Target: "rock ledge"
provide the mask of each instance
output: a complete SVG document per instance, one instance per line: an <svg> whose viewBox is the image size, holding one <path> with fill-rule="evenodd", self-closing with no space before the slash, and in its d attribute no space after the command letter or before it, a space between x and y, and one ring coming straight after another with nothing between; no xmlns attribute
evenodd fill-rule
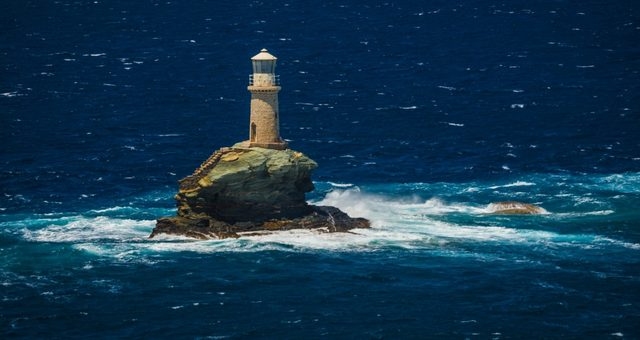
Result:
<svg viewBox="0 0 640 340"><path fill-rule="evenodd" d="M152 238L161 234L179 235L199 239L219 239L258 235L260 231L272 231L298 229L316 229L325 232L346 232L352 229L369 227L369 221L363 218L352 218L337 208L328 206L310 206L312 212L301 217L289 219L276 219L259 222L240 222L230 223L210 218L189 218L178 216L158 219L156 226L150 236Z"/></svg>
<svg viewBox="0 0 640 340"><path fill-rule="evenodd" d="M231 147L222 148L216 151L191 175L179 181L179 191L175 197L177 204L177 216L160 218L150 236L165 234L179 235L200 239L239 237L241 233L269 230L310 229L319 229L329 232L342 232L357 228L368 228L370 224L368 220L361 218L353 218L334 207L308 205L305 199L305 193L315 189L311 180L311 171L317 167L317 163L301 153L290 149L278 150L255 147L246 147L246 143L239 143Z"/></svg>

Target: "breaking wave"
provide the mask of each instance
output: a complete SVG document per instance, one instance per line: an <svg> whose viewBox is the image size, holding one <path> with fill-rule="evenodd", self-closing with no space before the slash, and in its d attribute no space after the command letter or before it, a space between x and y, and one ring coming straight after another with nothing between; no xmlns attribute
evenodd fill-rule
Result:
<svg viewBox="0 0 640 340"><path fill-rule="evenodd" d="M287 251L327 251L364 252L394 249L435 251L451 256L489 256L491 247L513 246L522 249L586 249L596 247L618 247L640 249L640 245L593 233L592 228L584 232L579 230L566 231L559 227L566 220L573 222L581 219L615 215L616 211L601 202L580 202L581 193L575 193L561 198L570 203L550 209L550 214L530 216L515 216L493 215L490 210L490 198L501 198L499 190L510 190L511 194L527 188L533 191L531 196L551 205L558 198L556 192L540 197L540 185L548 186L541 191L549 191L548 185L529 179L498 184L464 183L460 184L440 183L432 184L418 183L365 186L329 182L315 183L323 194L311 200L311 204L336 206L354 217L365 217L372 221L371 229L356 229L349 233L327 233L311 230L296 230L273 232L263 235L221 240L197 241L182 237L164 236L148 239L156 222L148 216L172 215L173 209L150 205L148 201L141 202L141 206L118 206L90 210L85 213L72 215L56 214L2 222L0 228L28 242L69 243L73 248L97 256L105 256L128 261L147 261L163 254L184 251L202 253L226 252ZM608 190L612 181L620 178L605 177L600 183ZM434 191L442 194L434 197Z"/></svg>

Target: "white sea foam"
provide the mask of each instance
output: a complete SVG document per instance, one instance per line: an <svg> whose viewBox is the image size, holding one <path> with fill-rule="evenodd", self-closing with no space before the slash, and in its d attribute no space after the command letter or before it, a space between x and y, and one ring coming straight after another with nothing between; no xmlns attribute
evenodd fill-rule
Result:
<svg viewBox="0 0 640 340"><path fill-rule="evenodd" d="M559 219L572 218L578 218L588 216L603 216L610 215L616 213L614 212L616 211L607 209L608 210L601 210L581 212L567 212L555 213L553 214L553 218Z"/></svg>
<svg viewBox="0 0 640 340"><path fill-rule="evenodd" d="M440 85L436 87L447 90L452 91L456 90L456 88L455 87Z"/></svg>
<svg viewBox="0 0 640 340"><path fill-rule="evenodd" d="M170 133L166 134L159 134L156 136L161 137L175 137L184 136L184 134L174 133Z"/></svg>
<svg viewBox="0 0 640 340"><path fill-rule="evenodd" d="M373 228L358 233L376 239L421 241L422 246L431 246L435 244L444 244L454 241L504 242L522 244L554 243L559 242L565 244L590 244L594 241L615 244L630 248L634 248L639 246L595 235L563 234L547 231L514 228L507 225L503 226L470 225L440 221L439 216L453 214L461 214L489 218L491 216L487 205L480 206L471 204L446 202L437 198L432 198L425 201L418 201L414 198L406 199L400 199L368 194L355 189L335 190L327 194L318 204L336 206L353 216L363 216L373 221ZM589 212L584 212L579 216L607 214L615 213L609 209ZM568 217L561 214L550 213L530 218L559 218ZM512 183L518 186L536 185L528 182ZM416 242L412 242L410 246L417 246Z"/></svg>
<svg viewBox="0 0 640 340"><path fill-rule="evenodd" d="M98 209L90 210L90 212L98 214L102 214L106 213L115 212L132 211L136 208L131 207L121 206L113 206L115 207L111 207L102 209Z"/></svg>
<svg viewBox="0 0 640 340"><path fill-rule="evenodd" d="M347 183L341 183L329 182L327 183L334 187L344 188L353 187L353 184Z"/></svg>
<svg viewBox="0 0 640 340"><path fill-rule="evenodd" d="M12 91L14 92L10 92L0 93L0 96L9 97L14 97L19 95L17 91Z"/></svg>
<svg viewBox="0 0 640 340"><path fill-rule="evenodd" d="M503 185L490 186L487 188L494 190L500 188L518 187L527 186L535 186L536 184L531 182L521 181L517 181L515 182Z"/></svg>
<svg viewBox="0 0 640 340"><path fill-rule="evenodd" d="M29 241L40 242L72 242L102 241L123 242L139 241L147 238L153 228L155 221L151 220L116 219L103 216L91 217L78 216L64 220L65 224L52 224L40 229L33 230L25 228L22 231L25 239Z"/></svg>
<svg viewBox="0 0 640 340"><path fill-rule="evenodd" d="M466 126L462 123L446 122L441 122L444 124L451 126L459 127L463 127Z"/></svg>
<svg viewBox="0 0 640 340"><path fill-rule="evenodd" d="M640 249L640 244L627 243L592 234L563 234L558 232L520 228L523 218L491 215L486 203L456 202L446 198L434 197L426 199L417 195L372 193L350 183L328 182L330 192L311 204L336 206L353 217L365 217L373 223L371 229L356 229L349 233L328 233L322 230L296 230L273 232L266 232L261 235L244 235L239 239L200 241L176 236L164 235L148 239L156 221L148 219L134 219L129 216L160 216L168 211L155 212L160 208L134 208L127 206L117 206L89 211L83 215L68 216L58 215L21 221L9 221L0 223L0 227L15 227L16 235L30 242L44 242L69 243L76 249L101 257L110 257L120 261L133 261L155 263L161 254L185 251L203 253L230 252L253 252L269 250L288 251L354 251L363 252L390 249L424 249L435 250L449 256L488 256L467 251L468 245L497 246L508 245L525 246L529 249L539 249L564 247L570 249L579 248L619 246L631 249ZM613 210L606 208L593 211L552 213L547 215L524 217L542 222L612 214ZM462 187L457 192L476 195L488 189L536 186L532 181L516 181L502 185ZM417 191L423 193L434 189L433 185L421 183L386 186L386 190L392 189ZM145 201L150 202L151 198L145 196Z"/></svg>

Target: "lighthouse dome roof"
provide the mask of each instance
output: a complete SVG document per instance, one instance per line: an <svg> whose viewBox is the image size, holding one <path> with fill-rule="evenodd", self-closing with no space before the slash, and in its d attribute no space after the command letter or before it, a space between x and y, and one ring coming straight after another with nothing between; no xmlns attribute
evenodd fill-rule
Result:
<svg viewBox="0 0 640 340"><path fill-rule="evenodd" d="M276 57L269 53L267 49L263 48L259 53L251 58L251 60L274 60L278 59Z"/></svg>

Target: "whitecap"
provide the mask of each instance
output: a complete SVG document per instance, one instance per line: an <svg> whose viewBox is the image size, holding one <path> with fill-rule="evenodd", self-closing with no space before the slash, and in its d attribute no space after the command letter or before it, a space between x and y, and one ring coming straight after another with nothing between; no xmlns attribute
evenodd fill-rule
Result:
<svg viewBox="0 0 640 340"><path fill-rule="evenodd" d="M115 206L113 207L106 208L100 209L95 209L89 210L90 213L97 214L102 214L107 213L118 212L120 213L125 212L130 213L135 211L136 209L132 207L126 206Z"/></svg>
<svg viewBox="0 0 640 340"><path fill-rule="evenodd" d="M331 181L327 182L332 186L336 187L345 188L351 187L354 185L350 183L343 183L329 182Z"/></svg>
<svg viewBox="0 0 640 340"><path fill-rule="evenodd" d="M592 197L586 197L582 196L580 197L575 197L574 201L576 206L587 204L597 204L599 205L603 203L597 199Z"/></svg>
<svg viewBox="0 0 640 340"><path fill-rule="evenodd" d="M488 189L490 189L494 190L500 188L518 187L527 186L535 186L536 184L531 182L521 181L518 181L514 182L502 185L489 186Z"/></svg>
<svg viewBox="0 0 640 340"><path fill-rule="evenodd" d="M457 90L455 89L457 88L448 86L440 85L436 87L439 87L437 88L445 89L451 91Z"/></svg>
<svg viewBox="0 0 640 340"><path fill-rule="evenodd" d="M595 210L595 211L573 212L564 212L554 213L552 217L562 219L565 218L576 218L588 216L604 216L613 214L616 212L613 210Z"/></svg>
<svg viewBox="0 0 640 340"><path fill-rule="evenodd" d="M10 97L24 96L24 94L21 94L17 91L14 91L10 92L0 93L0 97L1 96L12 98Z"/></svg>
<svg viewBox="0 0 640 340"><path fill-rule="evenodd" d="M174 133L170 133L168 134L158 134L157 137L177 137L184 136L184 134Z"/></svg>
<svg viewBox="0 0 640 340"><path fill-rule="evenodd" d="M449 125L450 126L460 127L464 127L466 125L462 123L445 122L442 123Z"/></svg>

